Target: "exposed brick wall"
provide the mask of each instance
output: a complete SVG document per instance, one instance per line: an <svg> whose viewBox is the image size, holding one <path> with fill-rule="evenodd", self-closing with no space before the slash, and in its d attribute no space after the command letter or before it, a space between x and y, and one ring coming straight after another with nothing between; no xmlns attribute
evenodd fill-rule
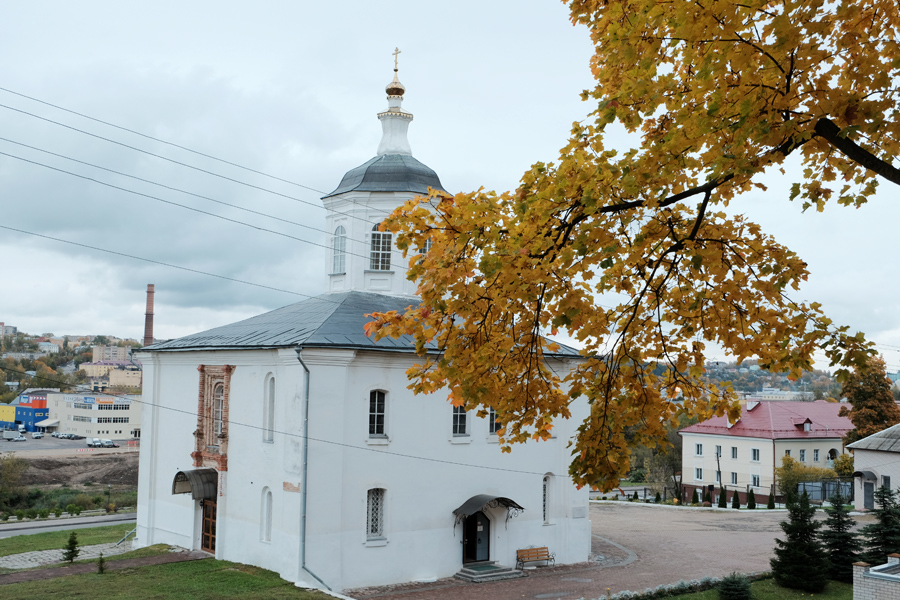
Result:
<svg viewBox="0 0 900 600"><path fill-rule="evenodd" d="M200 364L197 368L199 372L197 427L194 433L195 441L195 448L191 455L195 467L212 467L221 472L227 471L229 405L231 376L235 369L233 365L213 366ZM214 418L215 390L218 385L223 385L222 431L218 436L214 430Z"/></svg>

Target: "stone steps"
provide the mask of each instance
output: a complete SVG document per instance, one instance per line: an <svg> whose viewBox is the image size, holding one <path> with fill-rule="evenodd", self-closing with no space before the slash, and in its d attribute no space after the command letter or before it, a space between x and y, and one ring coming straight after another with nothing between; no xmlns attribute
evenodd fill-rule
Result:
<svg viewBox="0 0 900 600"><path fill-rule="evenodd" d="M497 565L494 561L489 562L469 563L465 567L454 576L470 582L479 583L522 577L524 574L522 571L507 567Z"/></svg>

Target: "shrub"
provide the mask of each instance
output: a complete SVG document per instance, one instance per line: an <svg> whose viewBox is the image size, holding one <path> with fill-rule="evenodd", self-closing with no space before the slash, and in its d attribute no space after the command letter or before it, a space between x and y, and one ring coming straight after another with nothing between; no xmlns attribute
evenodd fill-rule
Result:
<svg viewBox="0 0 900 600"><path fill-rule="evenodd" d="M746 576L739 574L733 573L723 578L718 586L718 596L720 600L752 600L752 594L749 580Z"/></svg>
<svg viewBox="0 0 900 600"><path fill-rule="evenodd" d="M66 507L65 511L71 515L75 515L77 512L81 512L78 506L72 503L71 503L66 506Z"/></svg>
<svg viewBox="0 0 900 600"><path fill-rule="evenodd" d="M703 499L705 503L709 503L711 507L712 501L712 499L711 494L708 488L707 489Z"/></svg>
<svg viewBox="0 0 900 600"><path fill-rule="evenodd" d="M720 486L719 495L717 506L720 508L727 508L726 497L726 493L723 487Z"/></svg>
<svg viewBox="0 0 900 600"><path fill-rule="evenodd" d="M63 560L72 564L80 553L80 549L78 548L78 544L76 532L73 530L71 532L66 545L63 549L64 551L63 556Z"/></svg>
<svg viewBox="0 0 900 600"><path fill-rule="evenodd" d="M740 509L741 506L739 494L737 491L735 491L732 498L732 502L731 507L734 509Z"/></svg>
<svg viewBox="0 0 900 600"><path fill-rule="evenodd" d="M83 494L79 494L74 498L73 503L79 507L84 510L89 510L95 507L94 499L90 496L82 493Z"/></svg>
<svg viewBox="0 0 900 600"><path fill-rule="evenodd" d="M19 521L23 521L25 518L25 511L21 509L17 509L14 513Z"/></svg>
<svg viewBox="0 0 900 600"><path fill-rule="evenodd" d="M38 516L43 519L49 518L50 510L45 508L38 511Z"/></svg>
<svg viewBox="0 0 900 600"><path fill-rule="evenodd" d="M767 505L767 509L775 509L775 501L773 492L770 491L770 493L768 497Z"/></svg>
<svg viewBox="0 0 900 600"><path fill-rule="evenodd" d="M639 496L637 490L635 490L633 496L633 500L637 501L638 499L639 501Z"/></svg>
<svg viewBox="0 0 900 600"><path fill-rule="evenodd" d="M57 518L61 517L62 512L63 512L61 508L57 507L54 510L54 514Z"/></svg>
<svg viewBox="0 0 900 600"><path fill-rule="evenodd" d="M756 509L756 502L754 492L751 488L748 495L747 504L747 508L752 510Z"/></svg>
<svg viewBox="0 0 900 600"><path fill-rule="evenodd" d="M654 502L656 503L660 503L662 500L660 492L657 492L655 496L655 498Z"/></svg>
<svg viewBox="0 0 900 600"><path fill-rule="evenodd" d="M703 507L710 507L712 506L711 502L707 501L704 501L702 504Z"/></svg>
<svg viewBox="0 0 900 600"><path fill-rule="evenodd" d="M694 488L691 500L691 504L699 504L700 500L699 501L698 490Z"/></svg>
<svg viewBox="0 0 900 600"><path fill-rule="evenodd" d="M37 518L38 514L37 510L32 508L30 508L25 511L26 518L33 519Z"/></svg>

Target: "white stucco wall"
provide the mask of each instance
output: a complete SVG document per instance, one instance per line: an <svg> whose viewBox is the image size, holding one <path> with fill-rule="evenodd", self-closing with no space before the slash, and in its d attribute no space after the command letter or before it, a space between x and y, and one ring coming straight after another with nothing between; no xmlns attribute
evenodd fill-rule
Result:
<svg viewBox="0 0 900 600"><path fill-rule="evenodd" d="M556 439L516 446L511 454L502 453L485 420L468 414L470 436L464 440L452 436L452 410L444 395L413 396L405 372L415 357L385 353L306 349L302 357L311 371L307 528L307 567L335 590L452 575L462 567L462 527L455 526L452 511L474 495L489 494L511 498L526 510L508 521L504 509L486 511L491 521L490 559L512 567L518 547L547 545L561 564L585 561L590 551L590 523L587 517L587 489L577 490L566 477L570 455L565 445L587 412L587 405L573 407L573 420L555 424ZM191 548L200 548L199 507L188 495L171 495L172 481L177 471L191 469L197 406L199 364L236 365L231 381L227 474L219 480L217 557L273 569L289 580L315 581L300 570L300 504L304 373L294 350L251 350L247 351L159 353L143 359L146 406L143 421L136 547L165 542ZM385 488L385 541L374 543L366 541L366 496L370 488ZM375 389L387 391L386 440L371 440L368 435L368 393ZM275 434L273 444L262 441L264 383L270 371L276 378ZM259 539L264 488L273 493L273 524L271 542ZM542 480L551 472L550 519L545 525L542 513Z"/></svg>
<svg viewBox="0 0 900 600"><path fill-rule="evenodd" d="M875 481L871 481L875 490L885 484L885 476L890 479L890 489L896 490L900 484L900 453L890 452L857 449L853 451L854 459L854 472L869 471L875 476ZM864 479L860 477L854 477L854 505L857 510L864 510Z"/></svg>

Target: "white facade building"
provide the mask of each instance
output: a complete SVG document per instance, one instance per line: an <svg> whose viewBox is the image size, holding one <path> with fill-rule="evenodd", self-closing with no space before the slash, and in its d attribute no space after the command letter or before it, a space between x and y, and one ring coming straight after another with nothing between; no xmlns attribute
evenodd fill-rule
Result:
<svg viewBox="0 0 900 600"><path fill-rule="evenodd" d="M848 445L848 449L852 450L854 458L854 505L857 510L869 510L875 508L874 492L880 487L885 486L889 489L896 490L894 483L900 483L900 423Z"/></svg>
<svg viewBox="0 0 900 600"><path fill-rule="evenodd" d="M578 490L566 476L571 453L566 445L589 410L586 404L572 407L572 420L556 423L552 440L516 446L511 454L501 453L491 421L453 408L443 393L415 397L404 371L417 362L410 338L374 341L363 332L367 312L404 309L416 301L390 234L376 230L379 222L402 203L441 185L436 173L412 157L405 132L413 116L400 107L404 90L396 78L387 86L389 109L379 115L385 133L376 157L346 174L336 190L324 198L333 250L326 269L330 293L230 325L143 349L144 401L136 547L165 543L210 551L218 558L270 568L288 580L337 590L451 576L469 562L491 561L514 567L517 548L547 545L559 564L587 561L590 550L587 489ZM549 360L561 375L579 359L576 351L564 347Z"/></svg>

